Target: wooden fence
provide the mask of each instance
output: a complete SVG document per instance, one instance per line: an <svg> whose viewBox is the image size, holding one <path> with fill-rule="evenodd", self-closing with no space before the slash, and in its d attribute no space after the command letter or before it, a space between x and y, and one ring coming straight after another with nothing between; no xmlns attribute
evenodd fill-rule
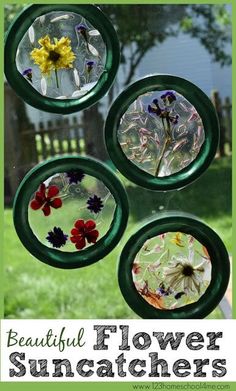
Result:
<svg viewBox="0 0 236 391"><path fill-rule="evenodd" d="M46 123L39 123L37 127L33 124L23 125L25 124L19 124L19 120L14 120L14 115L12 115L10 105L13 105L11 95L8 101L5 105L5 201L7 205L11 203L17 188L25 173L39 162L43 160L57 155L78 153L85 154L85 140L83 128L83 124L75 117L67 117L54 121L49 121ZM219 153L221 157L227 153L231 153L232 144L231 129L231 114L232 106L229 97L222 101L217 91L213 91L211 98L216 108L219 119L221 131L221 140L219 148Z"/></svg>
<svg viewBox="0 0 236 391"><path fill-rule="evenodd" d="M22 141L29 165L37 163L48 158L67 153L84 153L84 137L82 124L78 121L77 117L60 119L54 122L50 120L46 123L40 122L37 127L33 124L31 124L29 129L25 130L21 133Z"/></svg>

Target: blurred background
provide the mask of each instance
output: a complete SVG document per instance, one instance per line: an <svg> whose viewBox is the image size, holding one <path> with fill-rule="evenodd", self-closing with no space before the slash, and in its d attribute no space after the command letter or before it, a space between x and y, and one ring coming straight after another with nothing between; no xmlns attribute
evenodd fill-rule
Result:
<svg viewBox="0 0 236 391"><path fill-rule="evenodd" d="M231 127L231 5L100 5L100 7L111 20L117 31L121 48L121 63L116 80L109 92L99 103L80 113L65 116L43 112L33 108L24 103L5 81L5 240L5 318L138 318L124 301L120 293L116 276L117 262L123 246L130 236L139 226L142 220L164 210L180 210L194 214L213 228L223 240L231 257L232 247L231 210L231 150L232 146ZM176 191L159 193L140 188L117 173L125 186L130 200L130 215L128 227L119 245L106 258L95 264L86 268L71 271L55 269L38 261L28 253L19 240L14 229L12 219L12 204L16 190L25 173L39 162L57 155L70 153L95 156L112 166L106 151L103 139L103 126L109 107L118 94L128 85L141 77L157 73L169 73L188 79L197 85L211 98L219 117L221 137L218 153L212 165L198 180L186 188ZM218 307L208 318L231 318L231 281L227 293ZM7 4L5 8L5 31L24 5ZM142 208L138 207L142 201Z"/></svg>

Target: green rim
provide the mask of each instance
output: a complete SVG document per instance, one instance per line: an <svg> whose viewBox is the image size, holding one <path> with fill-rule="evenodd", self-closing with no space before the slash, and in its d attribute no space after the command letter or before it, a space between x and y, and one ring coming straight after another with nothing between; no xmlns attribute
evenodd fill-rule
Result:
<svg viewBox="0 0 236 391"><path fill-rule="evenodd" d="M41 163L27 173L20 185L15 196L13 208L13 218L16 231L21 241L30 253L43 262L52 266L67 269L85 267L98 261L110 253L119 241L123 234L127 224L129 209L127 196L124 187L113 172L106 166L97 160L90 158L78 156L66 156L52 159ZM112 194L116 203L116 207L111 225L107 233L95 244L80 252L63 252L46 246L41 243L34 234L29 224L28 217L28 207L32 194L39 185L48 178L58 172L65 172L78 169L78 168L102 181Z"/></svg>
<svg viewBox="0 0 236 391"><path fill-rule="evenodd" d="M103 97L111 86L117 73L120 57L120 52L119 43L115 29L109 20L98 7L91 5L52 4L46 5L31 5L24 9L17 17L7 33L5 43L5 74L9 83L19 96L30 105L45 111L63 114L67 114L82 110L94 104ZM32 87L21 75L17 69L15 59L18 46L25 33L37 17L52 11L61 11L78 13L89 21L101 34L106 46L106 52L107 54L105 68L96 85L85 95L77 99L65 99L59 100L43 96Z"/></svg>
<svg viewBox="0 0 236 391"><path fill-rule="evenodd" d="M148 319L166 319L203 318L213 311L223 297L228 285L230 272L230 267L228 254L224 245L220 238L211 228L199 221L185 214L169 212L161 215L153 221L148 223L135 233L128 241L124 247L120 257L118 269L118 279L120 288L124 298L133 311L137 313L140 317ZM138 292L135 287L132 276L132 265L136 255L147 239L168 232L181 232L189 234L193 236L206 247L210 256L212 264L212 276L210 284L205 292L197 302L172 310L160 310L153 307L146 302Z"/></svg>
<svg viewBox="0 0 236 391"><path fill-rule="evenodd" d="M107 150L112 160L119 170L125 176L131 181L146 188L154 190L171 190L183 187L195 180L208 168L216 153L219 141L219 126L216 112L212 103L205 93L192 83L180 77L169 75L156 75L141 79L130 86L120 94L111 107L106 120L105 129L105 138ZM184 96L195 108L202 119L205 133L205 140L195 160L182 170L169 176L157 178L144 171L139 168L128 159L122 150L117 137L117 132L121 118L130 105L138 96L151 91L161 91L163 90L174 90Z"/></svg>

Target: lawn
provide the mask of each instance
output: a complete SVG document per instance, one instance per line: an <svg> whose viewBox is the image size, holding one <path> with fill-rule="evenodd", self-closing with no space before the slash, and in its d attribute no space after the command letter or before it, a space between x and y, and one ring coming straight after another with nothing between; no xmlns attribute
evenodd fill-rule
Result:
<svg viewBox="0 0 236 391"><path fill-rule="evenodd" d="M18 239L13 226L11 209L5 209L5 229L4 233L5 239L5 318L12 318L138 318L126 304L120 293L116 276L117 262L123 246L134 230L142 224L142 220L164 210L178 210L192 213L200 218L214 229L221 236L230 254L232 250L231 213L231 159L227 157L216 160L201 178L189 186L178 191L159 193L138 188L122 177L122 180L126 187L130 202L130 215L128 227L119 245L103 260L86 268L71 270L62 270L53 268L38 261L26 251ZM222 318L221 310L217 308L208 318Z"/></svg>

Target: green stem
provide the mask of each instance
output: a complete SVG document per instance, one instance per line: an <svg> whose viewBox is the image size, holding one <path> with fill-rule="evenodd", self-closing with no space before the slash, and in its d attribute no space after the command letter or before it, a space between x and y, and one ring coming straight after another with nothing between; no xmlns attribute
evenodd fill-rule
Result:
<svg viewBox="0 0 236 391"><path fill-rule="evenodd" d="M160 169L161 164L164 156L164 154L166 150L166 148L170 140L168 139L170 138L166 138L165 141L161 154L160 158L159 158L155 172L155 177L158 177Z"/></svg>
<svg viewBox="0 0 236 391"><path fill-rule="evenodd" d="M59 87L58 74L57 69L55 69L56 83L58 89Z"/></svg>
<svg viewBox="0 0 236 391"><path fill-rule="evenodd" d="M157 166L155 172L155 177L158 177L160 169L161 164L167 147L171 141L171 131L169 118L166 118L167 125L167 129L166 129L163 118L162 117L162 122L165 134L165 140L160 157L158 160Z"/></svg>

